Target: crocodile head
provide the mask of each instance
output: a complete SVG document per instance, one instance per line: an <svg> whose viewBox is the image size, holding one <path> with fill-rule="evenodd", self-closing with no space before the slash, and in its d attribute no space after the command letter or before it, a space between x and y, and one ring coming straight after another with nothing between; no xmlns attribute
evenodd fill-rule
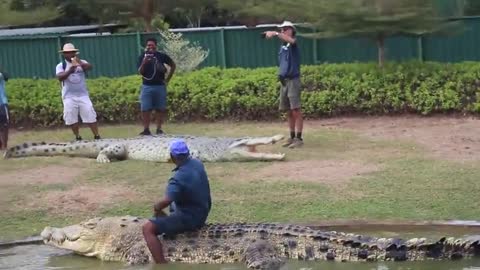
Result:
<svg viewBox="0 0 480 270"><path fill-rule="evenodd" d="M142 243L143 237L142 238L141 227L144 220L135 217L127 216L122 217L93 218L74 225L63 227L64 228L45 227L41 234L44 243L51 246L72 251L77 254L90 257L96 257L103 260L112 261L129 261L129 255L135 247L139 247ZM149 253L145 252L145 248L142 248L143 260L148 260Z"/></svg>
<svg viewBox="0 0 480 270"><path fill-rule="evenodd" d="M64 249L70 250L82 255L89 256L96 256L96 229L94 223L88 223L86 224L82 223L61 228L47 227L42 231L41 236L45 244L53 246Z"/></svg>
<svg viewBox="0 0 480 270"><path fill-rule="evenodd" d="M284 139L284 135L276 135L269 137L260 137L244 138L238 139L231 143L228 148L226 152L222 156L222 160L233 161L277 161L284 160L286 154L282 153L273 153L261 152L257 151L257 147L261 145L266 145L273 144Z"/></svg>

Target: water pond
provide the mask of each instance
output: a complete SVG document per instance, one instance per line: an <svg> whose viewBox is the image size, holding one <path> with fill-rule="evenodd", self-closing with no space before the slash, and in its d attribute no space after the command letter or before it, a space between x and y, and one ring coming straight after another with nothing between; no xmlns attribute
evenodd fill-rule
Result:
<svg viewBox="0 0 480 270"><path fill-rule="evenodd" d="M202 265L172 264L157 266L153 265L135 266L126 266L120 263L102 262L96 259L78 256L66 251L43 245L37 245L31 244L5 248L0 248L0 269L43 270L81 270L85 269L114 270L120 269L125 270L185 270L189 269L206 270L227 270L246 269L242 264L220 265ZM436 270L480 270L480 258L455 261L398 262L364 263L312 262L289 261L283 269L288 270L330 269L335 270L405 270L409 269ZM410 238L419 236L431 238L438 238L446 235L459 237L467 235L480 234L480 227L445 227L425 226L421 227L375 226L344 226L342 227L328 227L329 230L334 230L359 233L378 236Z"/></svg>

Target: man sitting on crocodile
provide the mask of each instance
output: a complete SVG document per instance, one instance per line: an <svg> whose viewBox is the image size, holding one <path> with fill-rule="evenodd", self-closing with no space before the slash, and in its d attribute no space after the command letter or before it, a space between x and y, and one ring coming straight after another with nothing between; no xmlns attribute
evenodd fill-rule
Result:
<svg viewBox="0 0 480 270"><path fill-rule="evenodd" d="M151 253L155 263L166 263L161 242L156 236L162 234L170 236L184 232L197 230L204 226L211 207L211 198L208 177L204 166L200 160L190 157L190 152L186 143L182 140L174 140L170 146L170 155L171 159L176 166L174 170L174 174L170 179L167 185L165 197L154 205L154 217L143 225L143 234L147 245ZM167 216L162 210L170 205L170 215Z"/></svg>

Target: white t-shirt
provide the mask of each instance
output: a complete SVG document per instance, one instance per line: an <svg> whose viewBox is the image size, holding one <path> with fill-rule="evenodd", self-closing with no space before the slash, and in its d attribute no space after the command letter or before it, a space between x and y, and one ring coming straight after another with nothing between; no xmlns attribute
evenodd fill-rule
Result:
<svg viewBox="0 0 480 270"><path fill-rule="evenodd" d="M63 81L62 94L62 98L74 97L89 96L88 91L85 79L85 74L81 66L76 67L76 71L69 75L68 78ZM56 75L69 69L72 65L70 62L66 61L67 64L65 70L63 70L62 61L56 67ZM82 63L88 63L87 61L81 60Z"/></svg>

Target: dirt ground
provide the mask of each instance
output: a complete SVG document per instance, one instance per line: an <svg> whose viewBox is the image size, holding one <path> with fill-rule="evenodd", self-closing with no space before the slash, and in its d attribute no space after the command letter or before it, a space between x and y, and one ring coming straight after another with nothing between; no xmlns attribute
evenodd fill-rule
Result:
<svg viewBox="0 0 480 270"><path fill-rule="evenodd" d="M480 120L472 118L435 117L403 116L401 117L344 117L322 120L306 121L305 126L306 134L311 129L324 128L335 130L349 130L361 136L376 140L396 140L413 143L426 150L426 155L430 155L434 158L458 162L480 161ZM378 165L344 160L305 160L301 161L293 161L286 163L274 163L254 173L255 177L265 180L287 179L293 181L301 181L323 183L337 189L343 189L353 177L377 171L381 169ZM307 141L305 147L309 147Z"/></svg>
<svg viewBox="0 0 480 270"><path fill-rule="evenodd" d="M358 134L376 139L401 140L416 143L431 151L432 155L436 158L459 162L480 160L480 120L472 117L446 117L436 116L430 117L408 116L400 117L346 117L329 119L307 123L306 124L307 129L309 124L313 127L317 125L332 129L345 129L354 131Z"/></svg>
<svg viewBox="0 0 480 270"><path fill-rule="evenodd" d="M66 213L76 214L81 213L92 212L98 210L100 207L118 202L133 201L140 196L127 188L120 185L103 187L96 187L76 186L69 190L65 191L50 191L40 198L32 198L28 201L32 202L25 207L33 209L46 206L48 211L53 214Z"/></svg>
<svg viewBox="0 0 480 270"><path fill-rule="evenodd" d="M379 169L373 164L362 164L358 162L339 160L303 160L301 161L293 161L286 163L274 163L259 170L254 173L255 177L264 180L276 180L280 178L286 179L290 181L313 182L327 184L340 189L353 177L363 174L373 172Z"/></svg>
<svg viewBox="0 0 480 270"><path fill-rule="evenodd" d="M311 128L323 128L343 130L350 130L362 136L374 139L401 140L418 144L425 148L433 157L453 161L461 162L476 161L480 160L480 121L472 118L434 117L404 116L400 117L343 117L305 122L305 132L308 133ZM362 164L351 161L337 160L306 160L301 162L297 161L290 161L286 163L269 165L255 172L255 176L265 180L290 179L297 181L312 181L327 184L337 188L342 188L353 177L381 169L374 164ZM33 204L38 205L55 205L55 209L49 209L53 212L64 211L92 211L105 204L113 203L120 198L135 198L136 194L123 187L107 188L84 187L73 185L73 188L63 191L53 190L48 192L41 198L33 199ZM62 165L51 165L46 167L27 170L20 172L0 174L0 188L12 185L39 184L72 184L73 180L84 172L83 166L69 167ZM72 161L81 163L84 161ZM73 204L76 208L70 208ZM34 205L29 206L35 209ZM308 147L307 143L304 147Z"/></svg>

